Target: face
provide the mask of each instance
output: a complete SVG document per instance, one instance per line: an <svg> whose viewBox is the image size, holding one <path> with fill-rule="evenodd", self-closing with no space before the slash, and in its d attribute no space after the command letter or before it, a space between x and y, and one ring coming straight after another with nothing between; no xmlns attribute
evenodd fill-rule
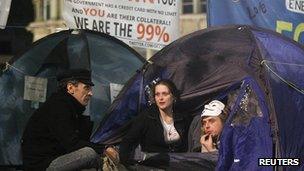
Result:
<svg viewBox="0 0 304 171"><path fill-rule="evenodd" d="M172 109L174 98L168 87L166 85L158 84L160 85L156 85L155 90L155 99L156 105L157 105L159 109L166 111L171 111Z"/></svg>
<svg viewBox="0 0 304 171"><path fill-rule="evenodd" d="M68 92L69 93L75 98L84 106L86 106L88 103L90 99L93 94L92 93L92 87L89 85L84 84L80 82L76 85L70 83L69 82L67 86Z"/></svg>
<svg viewBox="0 0 304 171"><path fill-rule="evenodd" d="M214 137L219 136L223 128L223 124L220 118L216 116L209 116L211 117L207 117L202 120L203 129L206 134L210 134Z"/></svg>

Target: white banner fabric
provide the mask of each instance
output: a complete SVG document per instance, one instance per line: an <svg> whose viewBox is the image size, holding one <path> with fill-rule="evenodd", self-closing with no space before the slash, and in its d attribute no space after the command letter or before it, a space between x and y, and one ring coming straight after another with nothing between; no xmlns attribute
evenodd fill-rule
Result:
<svg viewBox="0 0 304 171"><path fill-rule="evenodd" d="M1 0L0 3L0 29L4 29L6 25L10 9L11 4L11 0Z"/></svg>
<svg viewBox="0 0 304 171"><path fill-rule="evenodd" d="M63 17L69 28L87 29L105 33L115 37L121 40L131 46L154 49L158 50L161 49L179 37L179 16L178 9L180 1L178 0L64 0Z"/></svg>

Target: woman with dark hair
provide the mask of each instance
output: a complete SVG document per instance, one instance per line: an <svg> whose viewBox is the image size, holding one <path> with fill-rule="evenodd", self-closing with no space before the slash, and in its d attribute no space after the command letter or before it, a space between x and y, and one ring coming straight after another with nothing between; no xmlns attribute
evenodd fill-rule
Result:
<svg viewBox="0 0 304 171"><path fill-rule="evenodd" d="M173 82L169 80L161 80L153 86L152 91L154 98L155 103L150 107L138 115L132 122L132 126L120 145L120 150L119 154L121 163L129 165L130 164L134 164L138 162L133 159L132 153L136 147L140 144L142 152L151 153L157 153L180 152L187 152L187 138L188 128L190 123L190 119L188 119L174 110L174 106L179 97L178 92Z"/></svg>

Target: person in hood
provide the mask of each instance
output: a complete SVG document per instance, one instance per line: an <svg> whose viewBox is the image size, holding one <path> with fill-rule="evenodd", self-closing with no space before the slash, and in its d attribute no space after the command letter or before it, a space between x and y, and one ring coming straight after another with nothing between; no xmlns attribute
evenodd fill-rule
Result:
<svg viewBox="0 0 304 171"><path fill-rule="evenodd" d="M23 165L25 170L35 171L36 170L73 170L89 168L98 168L100 160L99 154L103 152L103 146L89 142L89 138L91 134L93 124L88 116L82 115L86 108L92 95L92 87L94 85L91 79L91 71L84 69L72 69L61 73L57 77L59 84L58 91L54 93L47 99L45 103L36 110L30 118L23 133L22 144Z"/></svg>

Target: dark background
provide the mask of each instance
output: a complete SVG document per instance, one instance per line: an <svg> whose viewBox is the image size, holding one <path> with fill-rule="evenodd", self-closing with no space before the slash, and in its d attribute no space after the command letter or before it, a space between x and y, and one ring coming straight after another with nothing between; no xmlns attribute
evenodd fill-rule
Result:
<svg viewBox="0 0 304 171"><path fill-rule="evenodd" d="M11 5L10 13L9 14L7 24L5 29L0 29L0 63L6 62L10 57L15 56L20 54L28 48L32 44L33 36L31 32L27 31L25 27L31 22L34 21L34 6L33 8L32 0L12 0Z"/></svg>

